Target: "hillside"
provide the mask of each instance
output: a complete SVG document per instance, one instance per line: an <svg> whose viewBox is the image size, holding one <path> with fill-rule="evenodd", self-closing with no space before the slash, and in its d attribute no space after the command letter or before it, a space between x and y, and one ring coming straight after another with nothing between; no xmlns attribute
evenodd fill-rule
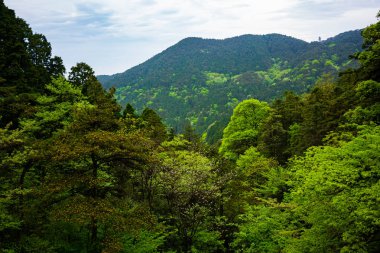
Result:
<svg viewBox="0 0 380 253"><path fill-rule="evenodd" d="M182 131L184 123L190 121L199 133L207 133L207 141L213 142L221 138L222 131L230 118L233 109L239 101L249 98L255 98L265 101L269 101L282 95L284 91L291 90L297 93L307 92L324 73L331 73L335 75L341 70L354 64L348 56L361 49L362 41L359 30L344 33L320 42L307 42L287 36L277 34L261 35L244 35L223 40L192 38L185 39L145 62L122 73L109 76L97 76L105 88L113 86L117 88L116 97L121 104L131 103L139 112L146 106L156 110L165 121L177 131Z"/></svg>

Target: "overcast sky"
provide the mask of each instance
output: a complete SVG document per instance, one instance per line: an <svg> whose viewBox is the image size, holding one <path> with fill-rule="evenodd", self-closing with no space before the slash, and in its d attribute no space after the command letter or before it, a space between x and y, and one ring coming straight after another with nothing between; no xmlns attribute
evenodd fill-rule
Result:
<svg viewBox="0 0 380 253"><path fill-rule="evenodd" d="M315 41L320 36L323 40L343 32L363 28L377 21L375 16L380 8L380 0L5 0L5 4L16 11L16 15L24 19L30 25L34 32L44 34L52 45L54 54L62 57L66 66L67 70L78 62L85 62L92 66L97 74L112 74L124 71L146 60L182 39L188 37L216 38L220 39L245 34L257 34L280 33L308 41Z"/></svg>

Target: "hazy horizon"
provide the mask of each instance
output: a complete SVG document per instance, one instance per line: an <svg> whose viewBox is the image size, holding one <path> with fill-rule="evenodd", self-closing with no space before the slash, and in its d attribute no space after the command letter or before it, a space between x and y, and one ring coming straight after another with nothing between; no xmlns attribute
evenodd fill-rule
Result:
<svg viewBox="0 0 380 253"><path fill-rule="evenodd" d="M238 0L211 1L189 0L180 1L132 0L125 1L115 0L104 1L98 0L71 0L61 1L37 0L32 1L22 0L5 0L5 4L10 8L15 10L17 16L21 17L30 25L34 32L44 34L52 45L54 54L62 57L67 70L78 62L85 62L94 68L97 75L120 73L147 60L183 39L189 37L197 37L209 39L224 39L249 34L258 35L276 33L289 36L309 42L317 41L320 36L323 40L347 31L361 29L375 22L379 4L377 0L354 1L330 0L289 0L285 1L277 0L260 1Z"/></svg>

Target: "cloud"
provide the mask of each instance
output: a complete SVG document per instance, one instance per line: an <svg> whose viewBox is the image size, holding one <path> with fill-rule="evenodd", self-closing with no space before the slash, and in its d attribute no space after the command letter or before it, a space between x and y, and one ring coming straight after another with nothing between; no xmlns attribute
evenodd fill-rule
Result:
<svg viewBox="0 0 380 253"><path fill-rule="evenodd" d="M316 40L319 36L326 38L348 30L362 28L376 20L375 16L378 10L378 0L233 0L106 0L68 0L62 1L40 0L5 0L6 5L15 10L17 14L26 20L36 32L45 34L53 46L54 52L62 57L68 67L80 61L87 61L99 74L121 72L149 58L182 39L186 37L225 38L245 34L256 34L281 33L309 41Z"/></svg>
<svg viewBox="0 0 380 253"><path fill-rule="evenodd" d="M303 0L305 1L300 1L291 8L284 10L288 15L289 17L300 20L319 20L324 18L333 19L344 17L345 13L349 12L353 10L373 9L379 8L379 2L372 0L321 0ZM373 16L376 14L374 12Z"/></svg>

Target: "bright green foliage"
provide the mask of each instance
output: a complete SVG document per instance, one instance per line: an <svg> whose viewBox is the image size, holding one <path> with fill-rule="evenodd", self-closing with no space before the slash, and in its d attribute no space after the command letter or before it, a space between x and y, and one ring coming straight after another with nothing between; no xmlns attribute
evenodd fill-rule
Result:
<svg viewBox="0 0 380 253"><path fill-rule="evenodd" d="M222 154L227 158L235 160L237 159L239 155L244 153L249 147L257 145L258 132L261 125L263 121L269 114L270 109L267 103L253 99L242 101L235 109L229 123L227 127L225 128L223 136L223 140L221 145L219 151Z"/></svg>
<svg viewBox="0 0 380 253"><path fill-rule="evenodd" d="M163 143L164 146L171 147L168 151L160 154L163 165L165 169L161 172L159 177L161 192L169 205L165 208L169 215L167 218L167 223L176 228L176 237L172 237L173 243L177 244L176 240L180 240L179 247L186 252L190 249L198 233L202 228L206 232L208 228L205 226L206 218L212 213L218 191L217 186L213 184L216 175L212 170L211 161L207 158L198 153L185 150L173 150L173 147L186 145L186 140L182 145L180 139L175 139L173 144L170 142Z"/></svg>
<svg viewBox="0 0 380 253"><path fill-rule="evenodd" d="M206 83L209 86L217 85L221 85L225 84L228 80L227 76L223 74L218 73L206 72L205 74L207 78Z"/></svg>
<svg viewBox="0 0 380 253"><path fill-rule="evenodd" d="M286 144L288 135L287 131L284 129L280 115L275 115L273 112L262 124L258 142L258 147L261 152L270 157L274 157L277 160L281 162L286 161L286 156L285 154L287 146Z"/></svg>
<svg viewBox="0 0 380 253"><path fill-rule="evenodd" d="M120 252L131 253L151 253L160 252L159 247L163 245L165 240L165 236L164 236L160 233L156 232L156 233L150 231L146 231L142 230L138 235L134 236L130 234L126 234L123 238L124 244L124 248L125 249Z"/></svg>
<svg viewBox="0 0 380 253"><path fill-rule="evenodd" d="M240 216L239 231L236 235L233 245L237 251L247 252L376 252L379 248L378 238L380 229L379 220L380 216L379 207L379 185L380 164L379 155L380 127L366 126L353 141L343 143L337 147L314 147L309 149L304 156L293 159L289 171L285 173L282 169L273 167L261 173L262 177L261 184L254 189L259 202L248 207L244 214ZM241 167L250 164L248 157L252 157L252 162L259 159L260 155L257 151L252 150L238 160ZM289 192L284 200L282 196L284 191Z"/></svg>
<svg viewBox="0 0 380 253"><path fill-rule="evenodd" d="M235 234L236 238L233 243L233 246L237 252L255 252L259 253L264 252L272 253L280 252L284 246L286 241L286 237L280 233L286 226L290 213L284 212L284 208L278 205L274 206L259 205L249 207L245 214L240 216L240 221L244 223L239 228L239 232Z"/></svg>
<svg viewBox="0 0 380 253"><path fill-rule="evenodd" d="M266 174L272 171L274 171L278 164L274 159L265 157L260 153L259 153L255 147L251 147L242 154L236 162L237 167L235 172L238 176L233 180L235 184L239 185L239 188L234 190L238 191L238 196L240 203L244 207L248 204L252 204L257 203L262 194L257 190L261 187L266 183L268 179Z"/></svg>
<svg viewBox="0 0 380 253"><path fill-rule="evenodd" d="M277 165L275 161L269 158L264 157L263 155L259 153L255 147L251 147L242 154L236 162L237 168L241 170L242 174L246 177L249 182L249 186L256 188L263 184L265 181L263 177L265 172L271 169Z"/></svg>
<svg viewBox="0 0 380 253"><path fill-rule="evenodd" d="M274 160L263 157L255 148L250 148L245 154L241 156L237 162L242 175L240 184L246 186L245 190L240 194L240 198L245 199L244 208L244 212L238 216L236 220L239 229L235 234L232 246L236 252L278 252L282 250L288 239L286 235L289 223L292 222L293 215L289 210L290 205L285 203L281 203L283 200L284 192L287 192L288 174L283 168L279 167Z"/></svg>
<svg viewBox="0 0 380 253"><path fill-rule="evenodd" d="M193 245L191 248L191 252L208 253L222 251L224 250L223 239L222 241L220 232L216 231L211 231L203 230L199 232L198 232L194 240Z"/></svg>
<svg viewBox="0 0 380 253"><path fill-rule="evenodd" d="M292 190L290 194L290 202L297 206L294 211L305 223L305 227L300 227L300 237L294 238L289 248L293 248L294 252L328 252L339 249L343 252L374 252L373 250L380 247L377 239L380 229L379 221L380 217L379 194L380 186L379 182L380 170L379 150L380 138L380 127L368 127L360 133L358 137L340 147L319 147L309 149L304 156L296 159L291 163L291 168L294 172L291 183Z"/></svg>
<svg viewBox="0 0 380 253"><path fill-rule="evenodd" d="M275 151L279 150L288 166L284 168L273 166L266 170L264 164L258 168L260 184L255 184L252 193L247 192L241 196L256 196L256 202L250 204L241 218L233 245L236 251L252 252L377 252L380 248L379 240L380 232L379 157L380 152L379 147L380 136L378 124L379 106L377 73L379 73L376 57L377 53L376 45L376 23L363 31L368 44L364 52L356 54L363 57L360 68L346 72L336 81L332 79L322 79L311 92L300 97L295 97L288 93L284 99L275 101L271 114L261 129L258 149L268 156L278 158ZM238 168L250 168L264 158L256 149L250 148L237 161ZM287 156L295 154L300 156L287 160Z"/></svg>
<svg viewBox="0 0 380 253"><path fill-rule="evenodd" d="M20 124L23 128L23 130L39 138L47 138L51 137L52 133L67 126L72 120L72 114L77 108L93 107L87 101L87 100L82 94L80 88L74 86L63 77L61 76L56 79L52 79L51 83L46 85L46 89L50 95L44 95L37 98L37 102L38 104L34 119L26 119L21 121Z"/></svg>

